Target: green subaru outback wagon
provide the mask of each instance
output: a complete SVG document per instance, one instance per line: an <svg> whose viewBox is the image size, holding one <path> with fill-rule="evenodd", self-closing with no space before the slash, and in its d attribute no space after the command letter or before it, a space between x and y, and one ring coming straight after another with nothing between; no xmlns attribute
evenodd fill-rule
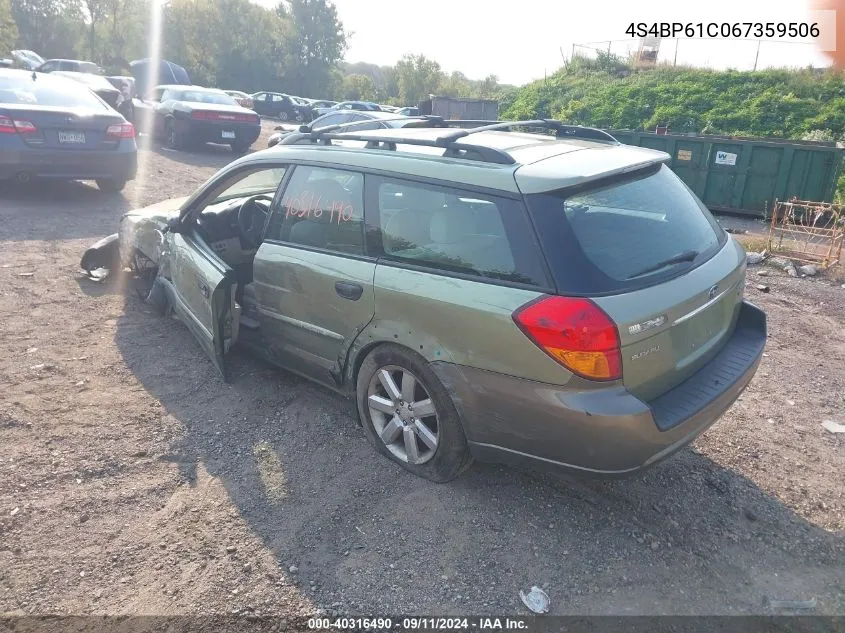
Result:
<svg viewBox="0 0 845 633"><path fill-rule="evenodd" d="M359 422L377 451L415 474L439 482L453 479L475 458L482 461L525 462L600 474L626 474L642 469L690 442L723 414L753 378L766 340L766 314L743 300L746 256L669 166L667 154L620 144L602 131L549 121L513 122L458 129L436 124L355 133L337 128L291 135L282 145L235 160L189 197L124 214L118 233L93 246L83 257L82 268L131 267L148 302L183 321L226 379L226 355L236 343L283 367L356 399Z"/></svg>

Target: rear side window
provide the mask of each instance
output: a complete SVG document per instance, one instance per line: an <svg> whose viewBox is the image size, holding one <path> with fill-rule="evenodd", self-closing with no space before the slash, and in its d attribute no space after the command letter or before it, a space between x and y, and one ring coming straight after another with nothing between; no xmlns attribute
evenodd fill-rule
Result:
<svg viewBox="0 0 845 633"><path fill-rule="evenodd" d="M275 213L268 228L268 238L295 244L351 254L360 255L364 253L363 190L363 176L359 173L342 170L302 166L297 166L285 190L280 211Z"/></svg>
<svg viewBox="0 0 845 633"><path fill-rule="evenodd" d="M573 192L564 191L526 196L560 292L593 293L611 293L653 285L683 273L712 256L726 240L725 235L706 208L680 179L665 164L628 179Z"/></svg>
<svg viewBox="0 0 845 633"><path fill-rule="evenodd" d="M108 106L99 100L90 90L71 79L62 79L53 75L47 76L39 76L33 81L31 73L21 75L15 74L0 77L0 104L12 104L35 105L75 108L101 109L108 110Z"/></svg>
<svg viewBox="0 0 845 633"><path fill-rule="evenodd" d="M374 248L390 260L488 279L544 287L548 284L522 204L518 201L395 179L374 177L368 180L368 210L377 205L377 217L372 219Z"/></svg>

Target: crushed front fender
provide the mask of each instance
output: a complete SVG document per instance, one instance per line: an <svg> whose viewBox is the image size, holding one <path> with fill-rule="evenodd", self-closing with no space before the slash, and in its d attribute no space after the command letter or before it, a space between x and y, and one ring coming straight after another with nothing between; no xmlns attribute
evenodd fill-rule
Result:
<svg viewBox="0 0 845 633"><path fill-rule="evenodd" d="M98 269L105 269L112 270L120 266L120 258L118 234L116 233L104 238L95 243L84 252L80 262L80 267L89 274Z"/></svg>

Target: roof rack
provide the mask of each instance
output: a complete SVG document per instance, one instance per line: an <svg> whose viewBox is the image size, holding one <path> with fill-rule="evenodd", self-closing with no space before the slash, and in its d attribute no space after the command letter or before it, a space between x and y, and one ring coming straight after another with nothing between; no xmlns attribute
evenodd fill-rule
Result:
<svg viewBox="0 0 845 633"><path fill-rule="evenodd" d="M425 139L399 136L391 137L372 134L348 132L344 130L366 121L335 125L293 135L282 140L281 144L299 144L307 142L317 142L331 145L331 140L367 141L366 149L383 149L396 150L397 145L408 145L445 148L444 157L460 158L505 165L516 164L515 159L505 151L491 147L459 142L464 137L483 131L504 130L516 127L539 127L552 130L557 138L574 137L620 144L613 136L601 130L565 124L559 121L544 119L521 121L484 121L446 120L436 116L424 116L419 127L453 127L453 124L476 124L475 127L454 129L432 139ZM396 119L380 119L380 121L406 119L410 117L396 117Z"/></svg>
<svg viewBox="0 0 845 633"><path fill-rule="evenodd" d="M410 137L392 137L363 133L352 133L331 131L327 132L322 129L320 131L305 133L295 138L284 138L280 144L298 144L308 141L324 142L329 145L332 140L342 140L365 141L368 149L383 149L396 150L396 145L410 145L442 148L446 150L443 156L500 164L515 164L513 157L501 150L489 147L464 143L457 143L448 138L423 139Z"/></svg>
<svg viewBox="0 0 845 633"><path fill-rule="evenodd" d="M458 138L483 131L491 131L507 129L518 127L542 128L554 131L556 138L580 138L619 144L618 140L610 134L600 129L568 124L554 119L535 119L537 120L514 121L468 120L449 120L445 122L452 126L464 128L451 133L450 138Z"/></svg>
<svg viewBox="0 0 845 633"><path fill-rule="evenodd" d="M408 116L398 115L394 117L388 117L373 119L364 119L352 122L325 126L312 130L306 125L300 126L300 129L305 128L309 128L301 133L312 135L315 134L326 134L341 129L348 129L375 122L379 122L414 119L420 119L404 127L449 127L446 120L439 116L434 115Z"/></svg>

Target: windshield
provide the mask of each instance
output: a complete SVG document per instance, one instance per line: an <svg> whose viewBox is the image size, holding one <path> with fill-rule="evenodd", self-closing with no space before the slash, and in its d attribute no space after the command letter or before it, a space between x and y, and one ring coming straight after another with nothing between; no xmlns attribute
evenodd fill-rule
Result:
<svg viewBox="0 0 845 633"><path fill-rule="evenodd" d="M99 72L99 68L96 64L89 62L80 62L78 66L80 72L89 73L95 73L95 74Z"/></svg>
<svg viewBox="0 0 845 633"><path fill-rule="evenodd" d="M230 199L255 195L260 194L266 194L272 196L278 187L285 173L285 169L280 167L278 168L261 169L252 172L245 176L241 175L241 177L216 196L212 204L222 202Z"/></svg>
<svg viewBox="0 0 845 633"><path fill-rule="evenodd" d="M613 182L575 193L563 191L527 196L534 217L561 292L600 293L617 292L663 281L709 258L727 238L707 209L666 165L651 169L631 179Z"/></svg>
<svg viewBox="0 0 845 633"><path fill-rule="evenodd" d="M173 98L178 101L201 103L220 105L238 105L234 98L222 92L202 91L178 91L174 93Z"/></svg>
<svg viewBox="0 0 845 633"><path fill-rule="evenodd" d="M107 109L105 105L87 89L82 89L70 79L62 79L40 76L37 80L33 81L30 74L16 75L0 75L0 104L16 104L50 106L55 106L67 108L84 108Z"/></svg>

